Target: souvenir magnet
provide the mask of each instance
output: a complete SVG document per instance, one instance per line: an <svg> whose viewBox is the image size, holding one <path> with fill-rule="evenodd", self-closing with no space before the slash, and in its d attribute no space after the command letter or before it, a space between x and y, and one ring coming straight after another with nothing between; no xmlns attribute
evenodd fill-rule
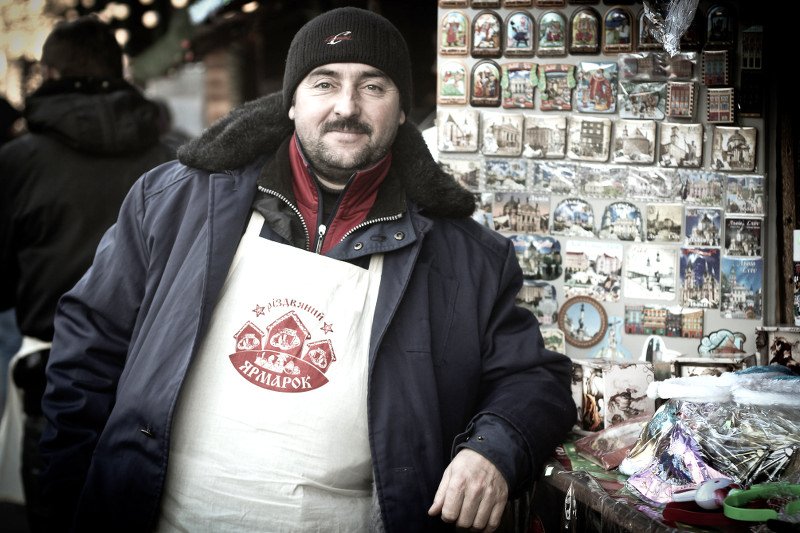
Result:
<svg viewBox="0 0 800 533"><path fill-rule="evenodd" d="M726 199L726 210L728 214L764 215L764 203L765 193L763 176L731 175L727 176Z"/></svg>
<svg viewBox="0 0 800 533"><path fill-rule="evenodd" d="M570 20L570 37L569 50L570 54L597 54L600 50L600 38L601 32L600 17L597 11L589 6L575 11Z"/></svg>
<svg viewBox="0 0 800 533"><path fill-rule="evenodd" d="M500 0L471 0L470 4L472 8L500 8Z"/></svg>
<svg viewBox="0 0 800 533"><path fill-rule="evenodd" d="M481 117L482 123L482 138L481 151L484 155L505 156L518 156L522 153L523 129L523 119L522 115L497 112L483 112ZM487 173L487 187L489 183L489 177Z"/></svg>
<svg viewBox="0 0 800 533"><path fill-rule="evenodd" d="M739 115L745 117L759 117L763 116L765 88L769 85L765 83L762 71L758 70L741 70L738 97L738 106Z"/></svg>
<svg viewBox="0 0 800 533"><path fill-rule="evenodd" d="M702 54L702 62L703 82L707 87L723 86L728 85L729 77L729 62L727 50L705 50Z"/></svg>
<svg viewBox="0 0 800 533"><path fill-rule="evenodd" d="M711 47L730 47L734 44L735 28L733 16L730 6L720 5L710 7L706 15L707 21L706 46Z"/></svg>
<svg viewBox="0 0 800 533"><path fill-rule="evenodd" d="M605 239L627 241L640 242L644 240L643 225L643 220L641 212L637 206L629 202L615 202L610 204L605 208L603 216L601 220L601 227L598 233L599 239Z"/></svg>
<svg viewBox="0 0 800 533"><path fill-rule="evenodd" d="M742 70L761 70L763 64L762 60L763 50L763 26L752 26L746 29L742 33L742 46L740 60L740 66Z"/></svg>
<svg viewBox="0 0 800 533"><path fill-rule="evenodd" d="M721 268L721 295L720 312L723 318L735 318L755 320L760 320L762 316L763 258L741 258L723 257Z"/></svg>
<svg viewBox="0 0 800 533"><path fill-rule="evenodd" d="M438 83L438 90L437 103L445 105L462 105L467 103L467 99L466 92L469 85L469 80L465 66L462 62L454 60L445 60L440 63Z"/></svg>
<svg viewBox="0 0 800 533"><path fill-rule="evenodd" d="M493 159L487 158L484 163L484 173L487 191L524 191L527 187L528 161L516 158L508 159Z"/></svg>
<svg viewBox="0 0 800 533"><path fill-rule="evenodd" d="M459 11L450 11L444 15L441 22L440 35L440 45L439 50L442 55L468 55L470 27L468 20L465 14Z"/></svg>
<svg viewBox="0 0 800 533"><path fill-rule="evenodd" d="M439 7L448 8L455 8L468 7L468 0L439 0L438 3Z"/></svg>
<svg viewBox="0 0 800 533"><path fill-rule="evenodd" d="M470 105L475 106L483 106L496 107L500 105L501 101L501 89L500 85L501 73L500 67L494 61L486 59L479 62L473 67L471 79Z"/></svg>
<svg viewBox="0 0 800 533"><path fill-rule="evenodd" d="M712 141L711 163L712 167L718 170L751 171L755 169L757 131L756 127L734 127L714 126Z"/></svg>
<svg viewBox="0 0 800 533"><path fill-rule="evenodd" d="M683 204L648 204L646 207L646 240L649 242L669 242L676 243L680 241L682 234L683 208Z"/></svg>
<svg viewBox="0 0 800 533"><path fill-rule="evenodd" d="M534 106L534 89L538 82L537 77L537 65L529 62L503 63L502 70L501 86L502 88L502 106L507 109L516 108L521 108L532 109Z"/></svg>
<svg viewBox="0 0 800 533"><path fill-rule="evenodd" d="M626 251L625 262L625 277L623 289L625 298L636 298L651 301L655 300L670 301L676 297L677 253L675 249L670 247L642 244L628 247Z"/></svg>
<svg viewBox="0 0 800 533"><path fill-rule="evenodd" d="M565 0L535 0L535 5L538 7L561 7L565 5Z"/></svg>
<svg viewBox="0 0 800 533"><path fill-rule="evenodd" d="M719 277L720 255L720 250L716 248L699 248L690 247L681 249L680 262L680 280L681 286L679 303L683 306L694 308L718 308L720 299L720 281Z"/></svg>
<svg viewBox="0 0 800 533"><path fill-rule="evenodd" d="M506 19L505 44L504 55L507 57L530 57L534 55L534 47L536 39L535 24L530 14L525 11L517 11L510 14Z"/></svg>
<svg viewBox="0 0 800 533"><path fill-rule="evenodd" d="M659 120L665 118L666 82L630 82L622 80L619 84L619 90L620 118L643 118Z"/></svg>
<svg viewBox="0 0 800 533"><path fill-rule="evenodd" d="M511 237L519 263L525 279L536 280L554 280L561 276L563 271L561 263L561 246L559 241L552 236L532 235L516 235ZM546 204L546 196L544 201L539 204L548 208Z"/></svg>
<svg viewBox="0 0 800 533"><path fill-rule="evenodd" d="M438 148L439 152L474 152L478 151L479 127L479 112L475 110L460 108L448 109L444 108L437 111L437 117L436 122L437 126Z"/></svg>
<svg viewBox="0 0 800 533"><path fill-rule="evenodd" d="M691 246L720 246L722 226L721 209L713 208L709 208L687 207L685 213L685 244Z"/></svg>
<svg viewBox="0 0 800 533"><path fill-rule="evenodd" d="M545 111L559 110L560 111L570 111L572 108L572 90L576 85L574 74L574 66L567 64L549 64L539 66L539 78L540 110Z"/></svg>
<svg viewBox="0 0 800 533"><path fill-rule="evenodd" d="M558 304L555 287L547 282L528 279L523 279L523 285L518 294L516 300L517 304L531 311L537 318L542 327L551 326L557 323L558 308Z"/></svg>
<svg viewBox="0 0 800 533"><path fill-rule="evenodd" d="M707 102L707 113L706 120L710 123L732 123L734 120L734 90L731 86L730 88L709 88L706 90Z"/></svg>
<svg viewBox="0 0 800 533"><path fill-rule="evenodd" d="M531 7L533 2L530 0L503 0L503 6L507 8L526 7Z"/></svg>
<svg viewBox="0 0 800 533"><path fill-rule="evenodd" d="M592 62L582 62L578 64L577 73L576 107L579 112L602 113L612 113L616 111L617 95L616 91L617 85L617 64L613 62L596 63Z"/></svg>
<svg viewBox="0 0 800 533"><path fill-rule="evenodd" d="M566 116L548 116L526 115L524 119L524 146L522 156L537 159L563 158L565 154L566 140Z"/></svg>
<svg viewBox="0 0 800 533"><path fill-rule="evenodd" d="M677 82L669 81L667 85L666 116L674 118L693 118L695 109L695 84L692 82Z"/></svg>
<svg viewBox="0 0 800 533"><path fill-rule="evenodd" d="M757 257L762 255L762 218L758 217L726 217L725 222L725 242L724 253L728 256L734 256Z"/></svg>
<svg viewBox="0 0 800 533"><path fill-rule="evenodd" d="M619 119L615 125L615 138L612 153L612 159L614 163L626 163L649 164L654 162L655 156L655 146L656 122L649 120L629 120Z"/></svg>
<svg viewBox="0 0 800 533"><path fill-rule="evenodd" d="M571 159L586 161L607 161L609 154L611 120L604 118L573 117L569 120L567 156Z"/></svg>
<svg viewBox="0 0 800 533"><path fill-rule="evenodd" d="M578 237L594 238L594 212L592 206L584 199L574 198L567 198L558 203L552 214L552 234L559 235ZM567 268L575 268L576 265L567 265Z"/></svg>
<svg viewBox="0 0 800 533"><path fill-rule="evenodd" d="M493 11L482 11L475 16L472 23L472 32L471 55L474 57L501 57L502 33L502 23L498 14Z"/></svg>
<svg viewBox="0 0 800 533"><path fill-rule="evenodd" d="M481 190L480 179L480 161L476 159L453 159L445 157L440 157L438 163L441 169L446 173L452 176L461 186L470 191L477 192Z"/></svg>
<svg viewBox="0 0 800 533"><path fill-rule="evenodd" d="M643 9L639 14L638 19L638 38L637 49L641 51L659 51L663 50L663 44L657 39L655 31L659 28L647 14L647 10Z"/></svg>
<svg viewBox="0 0 800 533"><path fill-rule="evenodd" d="M659 140L660 144L659 157L659 165L667 167L698 167L702 165L703 139L703 124L689 124L659 123Z"/></svg>
<svg viewBox="0 0 800 533"><path fill-rule="evenodd" d="M609 10L605 15L603 19L603 52L608 54L612 53L629 52L633 51L633 22L630 12L625 8L621 7L617 7Z"/></svg>
<svg viewBox="0 0 800 533"><path fill-rule="evenodd" d="M540 16L539 21L539 40L536 54L542 57L551 56L562 56L567 54L566 41L567 35L566 20L560 12L556 11L547 11Z"/></svg>

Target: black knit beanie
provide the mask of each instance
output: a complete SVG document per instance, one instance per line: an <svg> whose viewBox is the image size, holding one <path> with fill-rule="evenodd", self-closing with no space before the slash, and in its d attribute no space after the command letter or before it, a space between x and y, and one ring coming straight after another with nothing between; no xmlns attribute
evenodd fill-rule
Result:
<svg viewBox="0 0 800 533"><path fill-rule="evenodd" d="M379 69L391 78L399 90L402 110L408 115L411 105L412 86L411 65L407 44L398 29L384 17L367 10L351 7L345 7L329 11L316 17L304 25L293 38L287 56L283 82L283 104L287 113L292 104L292 100L297 86L314 68L331 63L363 63Z"/></svg>

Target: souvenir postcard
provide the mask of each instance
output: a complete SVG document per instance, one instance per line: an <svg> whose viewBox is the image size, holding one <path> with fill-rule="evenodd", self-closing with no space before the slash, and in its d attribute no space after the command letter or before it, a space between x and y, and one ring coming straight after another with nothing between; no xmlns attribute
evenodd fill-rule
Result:
<svg viewBox="0 0 800 533"><path fill-rule="evenodd" d="M720 246L721 240L722 222L722 210L715 208L706 208L686 207L685 214L685 244L691 246Z"/></svg>
<svg viewBox="0 0 800 533"><path fill-rule="evenodd" d="M684 170L679 172L683 183L683 198L686 203L707 206L722 206L722 201L723 180L724 175L718 173L696 170Z"/></svg>
<svg viewBox="0 0 800 533"><path fill-rule="evenodd" d="M550 281L560 277L563 271L562 261L561 246L558 240L550 236L532 235L528 234L522 235L517 234L509 237L513 244L523 275L525 279Z"/></svg>
<svg viewBox="0 0 800 533"><path fill-rule="evenodd" d="M479 62L473 67L470 88L471 86L470 101L471 106L483 106L496 107L500 106L501 100L501 89L500 85L501 75L500 67L493 61L488 59Z"/></svg>
<svg viewBox="0 0 800 533"><path fill-rule="evenodd" d="M626 8L620 7L608 9L603 19L603 53L610 53L631 52L633 49L633 26L631 14Z"/></svg>
<svg viewBox="0 0 800 533"><path fill-rule="evenodd" d="M762 258L745 259L722 257L721 301L720 310L723 318L737 318L758 320L762 319L763 295L763 262Z"/></svg>
<svg viewBox="0 0 800 533"><path fill-rule="evenodd" d="M590 113L614 113L616 108L618 77L617 64L612 62L582 62L578 64L576 75L577 80L576 99L576 107L579 112Z"/></svg>
<svg viewBox="0 0 800 533"><path fill-rule="evenodd" d="M678 118L693 119L695 112L695 86L694 82L688 81L668 81L667 85L666 116L673 118Z"/></svg>
<svg viewBox="0 0 800 533"><path fill-rule="evenodd" d="M524 144L522 156L534 159L547 159L564 158L566 145L566 130L567 118L562 115L550 115L546 116L536 115L524 115Z"/></svg>
<svg viewBox="0 0 800 533"><path fill-rule="evenodd" d="M534 106L534 88L538 84L537 71L537 64L528 62L504 63L502 69L502 75L500 84L502 89L502 106L505 108L519 108L532 109Z"/></svg>
<svg viewBox="0 0 800 533"><path fill-rule="evenodd" d="M437 113L437 121L438 151L443 152L474 152L478 151L479 127L479 112L472 109L456 108L454 109L440 109Z"/></svg>
<svg viewBox="0 0 800 533"><path fill-rule="evenodd" d="M669 337L698 338L703 337L704 315L704 309L689 309L678 306L672 306L668 307L656 305L625 305L625 330L626 334L647 335L655 335Z"/></svg>
<svg viewBox="0 0 800 533"><path fill-rule="evenodd" d="M627 181L627 169L623 167L616 167L601 165L584 164L577 167L577 182L580 194L585 196L610 199L623 198L626 196Z"/></svg>
<svg viewBox="0 0 800 533"><path fill-rule="evenodd" d="M686 168L701 167L703 159L703 124L698 124L659 123L659 165L667 167L679 167Z"/></svg>
<svg viewBox="0 0 800 533"><path fill-rule="evenodd" d="M471 55L474 57L500 57L502 53L502 23L498 14L493 11L482 11L475 16L472 23Z"/></svg>
<svg viewBox="0 0 800 533"><path fill-rule="evenodd" d="M655 159L655 149L656 125L655 121L645 120L632 120L618 119L615 125L615 137L612 152L612 160L616 163L631 163L646 164L653 163Z"/></svg>
<svg viewBox="0 0 800 533"><path fill-rule="evenodd" d="M600 17L598 13L594 8L588 7L577 9L573 14L570 20L570 35L569 50L570 54L597 54L600 50L600 40L601 34Z"/></svg>
<svg viewBox="0 0 800 533"><path fill-rule="evenodd" d="M510 14L506 20L505 44L504 55L507 57L519 57L517 56L529 57L533 56L536 38L535 29L535 24L530 14L525 11L517 11Z"/></svg>
<svg viewBox="0 0 800 533"><path fill-rule="evenodd" d="M753 257L762 256L762 218L729 217L725 219L725 244L724 253L729 256L740 256Z"/></svg>
<svg viewBox="0 0 800 533"><path fill-rule="evenodd" d="M537 53L540 57L551 56L561 56L566 55L567 48L566 43L567 36L566 19L559 11L547 11L540 16L539 21L539 40L537 49Z"/></svg>
<svg viewBox="0 0 800 533"><path fill-rule="evenodd" d="M601 226L597 236L601 239L612 240L631 241L640 242L644 240L643 223L643 218L641 212L637 206L629 202L615 202L608 205L605 209L601 222Z"/></svg>
<svg viewBox="0 0 800 533"><path fill-rule="evenodd" d="M551 326L557 324L558 310L558 302L556 298L556 291L552 284L543 281L531 280L525 279L516 299L518 305L529 310L535 315L542 326Z"/></svg>
<svg viewBox="0 0 800 533"><path fill-rule="evenodd" d="M441 61L439 72L438 86L439 84L437 102L444 105L455 104L467 104L467 97L468 77L465 66L462 62L453 60Z"/></svg>
<svg viewBox="0 0 800 533"><path fill-rule="evenodd" d="M623 259L623 244L579 241L567 241L565 248L564 261L564 289L566 298L577 296L591 296L600 301L618 301L620 297L620 283Z"/></svg>
<svg viewBox="0 0 800 533"><path fill-rule="evenodd" d="M753 127L735 127L715 126L713 130L711 155L712 167L718 170L749 171L754 170L756 159L756 147L757 129Z"/></svg>
<svg viewBox="0 0 800 533"><path fill-rule="evenodd" d="M539 65L538 76L538 85L540 97L540 110L545 111L551 111L555 110L564 111L570 111L572 108L572 91L576 84L574 73L574 65L562 64Z"/></svg>
<svg viewBox="0 0 800 533"><path fill-rule="evenodd" d="M523 115L495 112L483 112L482 117L482 138L481 151L484 155L501 156L518 156L522 152L523 130Z"/></svg>
<svg viewBox="0 0 800 533"><path fill-rule="evenodd" d="M634 82L622 80L619 84L618 98L620 117L625 118L648 119L662 120L665 116L666 82Z"/></svg>
<svg viewBox="0 0 800 533"><path fill-rule="evenodd" d="M627 361L632 362L633 358L632 353L621 343L622 337L623 317L609 316L605 335L596 349L590 354L590 358L611 361ZM646 387L640 391L646 394L635 397L627 387L624 392L617 393L609 398L609 406L617 407L624 412L628 411L628 417L618 413L613 415L615 423L621 422L625 419L634 417L634 411L638 414L642 412L633 406L633 403L643 400L647 401Z"/></svg>
<svg viewBox="0 0 800 533"><path fill-rule="evenodd" d="M726 210L728 214L736 213L740 214L757 215L764 215L764 195L765 193L763 176L745 176L727 175L726 198Z"/></svg>
<svg viewBox="0 0 800 533"><path fill-rule="evenodd" d="M636 244L627 248L625 258L625 277L623 290L625 298L635 298L647 300L673 301L676 297L677 271L677 252L675 248L641 244Z"/></svg>
<svg viewBox="0 0 800 533"><path fill-rule="evenodd" d="M549 230L549 218L550 212L549 197L525 193L496 193L492 208L493 218L495 225L495 230L502 233L539 233L546 234Z"/></svg>
<svg viewBox="0 0 800 533"><path fill-rule="evenodd" d="M545 348L552 351L562 354L564 354L566 350L564 333L560 329L548 327L549 328L541 328L541 332L543 339Z"/></svg>
<svg viewBox="0 0 800 533"><path fill-rule="evenodd" d="M606 118L571 117L569 122L568 135L567 156L571 159L577 160L603 162L608 160L610 144L611 120Z"/></svg>
<svg viewBox="0 0 800 533"><path fill-rule="evenodd" d="M441 32L439 52L443 55L461 55L465 56L468 54L470 29L469 22L465 14L459 11L450 11L443 16L441 24Z"/></svg>
<svg viewBox="0 0 800 533"><path fill-rule="evenodd" d="M528 161L521 159L486 159L484 162L484 174L485 184L487 191L518 191L526 189L527 179L527 169Z"/></svg>
<svg viewBox="0 0 800 533"><path fill-rule="evenodd" d="M490 229L494 229L494 224L492 215L492 211L494 199L494 193L475 193L475 209L472 215L472 218L481 225Z"/></svg>
<svg viewBox="0 0 800 533"><path fill-rule="evenodd" d="M552 163L536 162L534 166L533 179L533 188L537 190L551 190L551 183L565 184L559 187L558 194L572 194L578 190L575 187L575 179L576 169L575 165L563 163Z"/></svg>
<svg viewBox="0 0 800 533"><path fill-rule="evenodd" d="M587 201L577 198L568 198L561 201L553 211L552 218L552 233L555 235L560 235L576 237L594 237L594 215L592 207Z"/></svg>
<svg viewBox="0 0 800 533"><path fill-rule="evenodd" d="M459 184L468 190L475 192L481 190L480 177L481 162L474 159L454 159L445 157L441 157L438 162L440 167L444 172L453 176Z"/></svg>
<svg viewBox="0 0 800 533"><path fill-rule="evenodd" d="M649 242L670 242L675 243L680 241L682 237L683 204L648 204L646 207L646 240Z"/></svg>
<svg viewBox="0 0 800 533"><path fill-rule="evenodd" d="M639 198L651 200L670 201L674 201L679 199L681 195L682 185L680 177L675 170L647 167L628 167L627 179L628 177L627 196L634 198Z"/></svg>
<svg viewBox="0 0 800 533"><path fill-rule="evenodd" d="M680 265L680 304L686 307L697 308L718 308L720 301L720 250L716 248L702 248L687 247L681 248Z"/></svg>

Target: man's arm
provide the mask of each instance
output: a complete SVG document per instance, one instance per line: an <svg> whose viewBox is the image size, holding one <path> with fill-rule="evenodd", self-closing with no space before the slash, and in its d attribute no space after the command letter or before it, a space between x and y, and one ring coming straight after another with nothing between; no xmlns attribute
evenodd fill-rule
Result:
<svg viewBox="0 0 800 533"><path fill-rule="evenodd" d="M114 404L117 384L124 365L129 343L142 297L147 263L146 247L140 232L139 218L142 212L142 179L133 188L123 204L118 222L107 231L100 243L92 266L74 288L61 298L55 319L55 334L47 368L47 387L41 404L47 423L40 446L44 467L42 478L42 492L52 514L53 524L70 524L89 468L93 451Z"/></svg>
<svg viewBox="0 0 800 533"><path fill-rule="evenodd" d="M429 514L441 514L446 521L455 523L460 527L493 530L497 527L509 495L513 498L531 485L535 474L544 461L565 436L575 421L576 413L570 390L571 362L567 357L545 349L537 321L530 312L515 305L515 299L523 280L512 246L509 241L505 266L500 278L498 294L489 325L485 331L482 349L483 356L482 399L479 409L466 431L457 437L454 447L455 456L445 472Z"/></svg>

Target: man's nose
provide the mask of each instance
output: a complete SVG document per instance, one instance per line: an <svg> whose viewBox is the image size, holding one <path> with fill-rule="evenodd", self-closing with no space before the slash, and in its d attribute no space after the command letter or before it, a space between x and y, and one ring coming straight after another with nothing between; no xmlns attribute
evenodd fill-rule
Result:
<svg viewBox="0 0 800 533"><path fill-rule="evenodd" d="M356 88L348 87L343 87L337 96L334 108L334 111L337 115L346 117L350 116L354 116L358 114L360 110L360 96Z"/></svg>

